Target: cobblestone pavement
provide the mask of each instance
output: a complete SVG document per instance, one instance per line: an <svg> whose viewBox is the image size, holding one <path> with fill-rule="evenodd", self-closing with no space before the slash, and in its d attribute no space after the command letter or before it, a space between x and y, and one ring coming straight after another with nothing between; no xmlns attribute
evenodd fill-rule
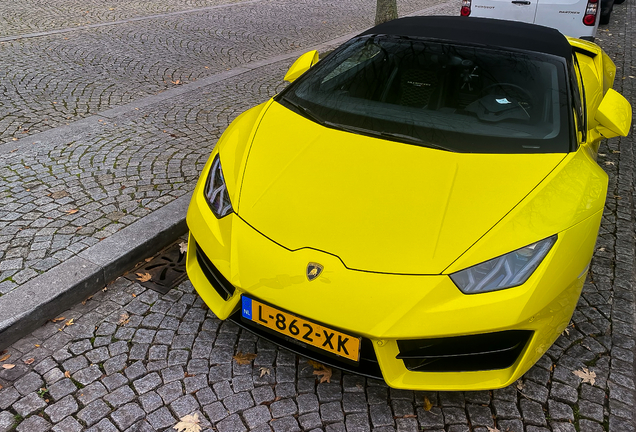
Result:
<svg viewBox="0 0 636 432"><path fill-rule="evenodd" d="M335 371L330 383L317 383L306 360L276 348L229 323L219 321L205 306L187 281L163 297L123 278L63 314L64 320L51 322L14 344L0 358L16 367L0 370L0 432L11 430L17 423L17 431L146 431L170 429L184 415L198 413L205 428L222 432L319 430L326 431L402 431L489 432L489 428L521 432L634 432L634 169L633 136L603 143L598 161L610 175L608 200L590 276L568 331L516 385L501 390L477 392L417 392L389 389L384 383ZM279 62L200 92L169 101L116 122L104 121L101 128L57 146L44 144L2 166L12 171L13 183L30 179L13 192L19 200L40 193L30 212L59 212L63 226L51 226L50 234L19 234L32 229L26 224L7 240L13 249L16 239L42 237L43 247L21 246L32 252L53 247L59 255L117 229L112 220L125 224L189 189L220 131L237 113L280 89L282 75L289 62ZM613 23L599 34L599 41L620 67L615 87L634 103L633 29L630 24L636 22L636 5L626 4L615 8ZM239 366L231 357L239 351L257 354L252 364ZM572 372L586 368L596 374L595 383L585 383ZM106 205L109 213L90 220L94 206ZM430 411L423 410L425 396L434 404ZM30 220L22 216L3 227L13 227L15 222ZM80 208L82 213L66 214L66 209ZM16 258L3 258L2 266Z"/></svg>
<svg viewBox="0 0 636 432"><path fill-rule="evenodd" d="M103 110L149 97L169 89L187 88L188 84L277 54L295 52L372 25L373 2L360 0L324 2L320 0L265 0L244 2L217 9L204 10L58 34L0 42L0 242L0 296L192 189L198 172L223 128L240 112L269 98L282 88L284 72L292 60L283 61L133 111L114 117L102 117ZM455 13L456 4L446 1L399 0L401 15L428 7L431 13ZM174 9L186 3L153 1L120 5L133 15L136 7ZM55 4L64 9L68 3L96 13L103 9L97 2L88 4L58 0ZM71 123L69 132L52 139L36 132L57 130ZM96 121L84 127L74 127L73 121L83 117ZM25 146L11 147L14 140L32 137ZM22 21L37 24L38 7L34 16ZM1 17L10 4L0 4ZM187 3L191 6L203 6L203 2Z"/></svg>

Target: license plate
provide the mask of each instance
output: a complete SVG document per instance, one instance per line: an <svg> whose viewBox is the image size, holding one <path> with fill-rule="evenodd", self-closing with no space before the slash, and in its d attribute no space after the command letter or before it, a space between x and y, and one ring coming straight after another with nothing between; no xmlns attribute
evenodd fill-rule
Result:
<svg viewBox="0 0 636 432"><path fill-rule="evenodd" d="M267 328L315 347L357 362L359 358L361 339L356 337L340 332L280 310L250 298L242 296L242 317Z"/></svg>

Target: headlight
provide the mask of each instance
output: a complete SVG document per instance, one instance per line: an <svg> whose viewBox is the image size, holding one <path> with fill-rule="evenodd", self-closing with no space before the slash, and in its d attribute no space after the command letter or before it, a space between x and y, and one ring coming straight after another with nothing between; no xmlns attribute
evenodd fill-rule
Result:
<svg viewBox="0 0 636 432"><path fill-rule="evenodd" d="M233 211L223 175L218 153L214 158L204 191L205 196L212 211L216 217L220 219Z"/></svg>
<svg viewBox="0 0 636 432"><path fill-rule="evenodd" d="M553 236L493 259L457 272L450 275L451 279L464 294L473 294L505 289L521 285L528 279L547 254L557 239L557 234Z"/></svg>

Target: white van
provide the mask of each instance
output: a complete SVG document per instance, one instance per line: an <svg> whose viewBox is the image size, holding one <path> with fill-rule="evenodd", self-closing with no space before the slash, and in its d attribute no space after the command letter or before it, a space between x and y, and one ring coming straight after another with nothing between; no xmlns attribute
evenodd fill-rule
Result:
<svg viewBox="0 0 636 432"><path fill-rule="evenodd" d="M601 0L461 0L461 6L460 15L468 17L475 17L492 18L527 22L555 28L565 35L588 40L594 40L599 23L600 6Z"/></svg>

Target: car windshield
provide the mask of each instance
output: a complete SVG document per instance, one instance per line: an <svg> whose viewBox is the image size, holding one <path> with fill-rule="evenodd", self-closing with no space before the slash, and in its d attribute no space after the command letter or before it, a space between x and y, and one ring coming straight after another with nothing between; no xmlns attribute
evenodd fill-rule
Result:
<svg viewBox="0 0 636 432"><path fill-rule="evenodd" d="M376 137L457 152L482 153L567 153L570 149L570 134L571 116L568 107L565 60L549 55L382 35L356 38L332 53L279 95L276 100L290 109L324 126Z"/></svg>

